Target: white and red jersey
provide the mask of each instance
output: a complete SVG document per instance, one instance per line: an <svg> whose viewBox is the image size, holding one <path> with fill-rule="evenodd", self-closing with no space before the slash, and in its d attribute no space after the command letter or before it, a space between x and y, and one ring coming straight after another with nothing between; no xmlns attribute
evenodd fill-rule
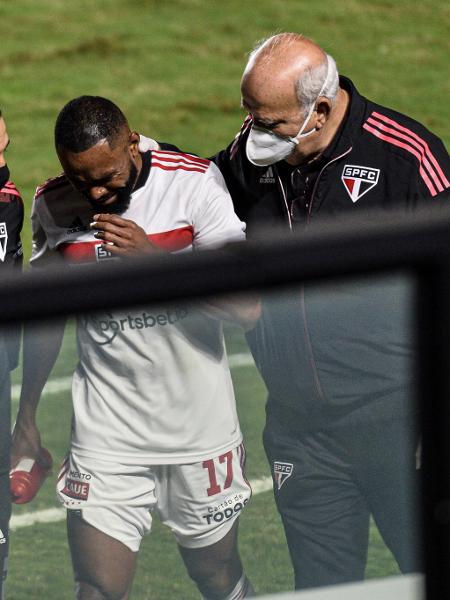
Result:
<svg viewBox="0 0 450 600"><path fill-rule="evenodd" d="M179 303L171 306L143 306L86 315L78 319L79 362L73 380L74 413L72 447L80 455L140 464L178 464L199 461L236 447L242 440L224 342L221 322L209 316L194 306ZM236 216L222 176L214 164L207 160L172 151L154 151L143 155L143 166L128 209L120 216L140 224L154 244L170 252L208 248L243 239L245 226ZM59 253L71 264L111 259L89 228L95 212L88 200L75 191L63 175L48 182L37 190L32 210L33 238L32 262L37 264L51 252Z"/></svg>

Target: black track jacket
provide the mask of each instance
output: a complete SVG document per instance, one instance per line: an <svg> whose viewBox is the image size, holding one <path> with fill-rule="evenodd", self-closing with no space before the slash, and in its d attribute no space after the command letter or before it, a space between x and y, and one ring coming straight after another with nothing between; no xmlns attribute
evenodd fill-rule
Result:
<svg viewBox="0 0 450 600"><path fill-rule="evenodd" d="M329 284L321 288L309 286L266 298L263 304L263 317L248 338L255 360L268 389L268 416L283 422L286 428L298 431L329 427L353 419L383 419L406 416L414 411L412 380L414 368L412 345L413 286L408 279L397 276L343 283ZM313 223L323 216L337 218L349 211L376 209L413 209L424 202L437 203L450 187L450 158L442 142L419 123L399 113L376 104L361 96L349 79L341 76L341 86L350 93L350 105L346 117L335 138L320 160L319 172L303 210L304 226ZM286 195L286 171L280 163L267 167L256 167L247 160L245 147L252 121L247 118L233 144L213 157L225 179L239 217L247 223L247 233L250 238L262 227L284 224L286 228L298 227L300 221L292 222L293 210Z"/></svg>

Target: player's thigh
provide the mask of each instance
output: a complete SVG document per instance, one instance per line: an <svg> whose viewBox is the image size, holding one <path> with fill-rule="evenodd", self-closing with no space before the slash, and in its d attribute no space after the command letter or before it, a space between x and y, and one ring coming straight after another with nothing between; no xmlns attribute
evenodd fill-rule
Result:
<svg viewBox="0 0 450 600"><path fill-rule="evenodd" d="M163 523L171 528L180 546L191 548L209 546L223 538L231 528L235 519L240 515L251 497L251 488L245 477L244 470L245 451L242 444L235 448L197 463L165 466L159 469L155 466L157 505L155 512Z"/></svg>
<svg viewBox="0 0 450 600"><path fill-rule="evenodd" d="M137 552L143 536L150 531L152 522L150 511L156 505L155 480L152 471L146 466L132 465L81 456L72 450L63 463L59 475L57 485L57 496L66 509L80 511L84 521L100 531L121 542L133 552Z"/></svg>
<svg viewBox="0 0 450 600"><path fill-rule="evenodd" d="M150 510L156 503L154 476L148 468L80 456L71 451L61 469L57 485L58 497L68 510L68 530L71 553L80 600L89 600L99 598L125 598L133 576L135 559L142 537L151 527Z"/></svg>
<svg viewBox="0 0 450 600"><path fill-rule="evenodd" d="M295 441L267 428L264 434L264 444L273 475L275 500L282 519L296 578L296 587L308 587L331 584L363 578L367 556L369 525L369 509L352 475L352 466L345 459L345 453L340 445L322 434L301 434Z"/></svg>
<svg viewBox="0 0 450 600"><path fill-rule="evenodd" d="M78 600L104 599L111 600L127 600L134 575L137 554L121 542L95 528L82 519L80 511L69 511L67 519L68 538L75 578Z"/></svg>

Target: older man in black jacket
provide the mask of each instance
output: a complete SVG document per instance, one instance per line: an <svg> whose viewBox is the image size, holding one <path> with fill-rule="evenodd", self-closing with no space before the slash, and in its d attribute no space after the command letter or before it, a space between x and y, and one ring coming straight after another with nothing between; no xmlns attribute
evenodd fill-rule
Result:
<svg viewBox="0 0 450 600"><path fill-rule="evenodd" d="M411 382L413 370L411 282L398 277L375 281L360 281L318 289L307 286L264 302L262 318L248 337L256 362L268 388L267 421L263 440L273 473L276 502L282 518L295 571L297 589L363 579L367 556L369 521L371 515L403 572L421 570L420 538L417 531L416 480L417 417ZM242 104L249 114L231 146L214 157L229 187L238 216L247 223L248 237L275 225L290 231L312 226L324 218L346 219L350 213L370 216L370 209L405 210L436 203L449 191L450 158L441 141L418 122L361 96L349 79L339 76L334 59L312 41L292 32L271 36L251 54L242 78Z"/></svg>

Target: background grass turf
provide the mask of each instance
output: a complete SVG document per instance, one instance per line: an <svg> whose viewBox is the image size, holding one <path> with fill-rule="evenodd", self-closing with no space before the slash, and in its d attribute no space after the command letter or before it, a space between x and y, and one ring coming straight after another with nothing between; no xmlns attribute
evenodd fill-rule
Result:
<svg viewBox="0 0 450 600"><path fill-rule="evenodd" d="M0 4L1 42L0 79L0 105L6 118L11 138L8 160L14 180L22 192L27 212L23 233L26 259L31 253L29 214L35 187L61 171L53 149L53 127L58 112L69 99L82 94L99 94L114 100L127 114L132 128L206 157L229 143L244 118L240 105L239 83L245 57L255 41L277 31L299 31L314 39L336 58L341 72L351 77L363 95L417 118L450 145L450 117L447 105L450 88L448 73L450 5L444 0L423 0L418 5L406 0L323 0L319 3L302 0L170 0L80 0L71 3L64 0L6 0ZM73 598L70 566L63 522L37 525L13 532L8 587L8 600L47 598L58 600ZM255 497L242 518L240 545L246 567L260 593L292 588L292 575L280 523L270 491ZM155 523L155 531L143 544L133 595L136 600L199 597L182 568L170 533ZM233 371L242 425L247 440L249 477L254 478L269 475L260 440L264 414L264 388L253 368L243 367ZM67 393L45 397L38 417L44 440L58 461L64 455L69 433L70 399ZM367 573L372 578L399 572L373 527ZM32 505L14 508L15 515L54 506L54 478L48 481ZM53 376L69 375L76 359L72 326ZM231 352L242 351L242 337L234 333L229 336Z"/></svg>

